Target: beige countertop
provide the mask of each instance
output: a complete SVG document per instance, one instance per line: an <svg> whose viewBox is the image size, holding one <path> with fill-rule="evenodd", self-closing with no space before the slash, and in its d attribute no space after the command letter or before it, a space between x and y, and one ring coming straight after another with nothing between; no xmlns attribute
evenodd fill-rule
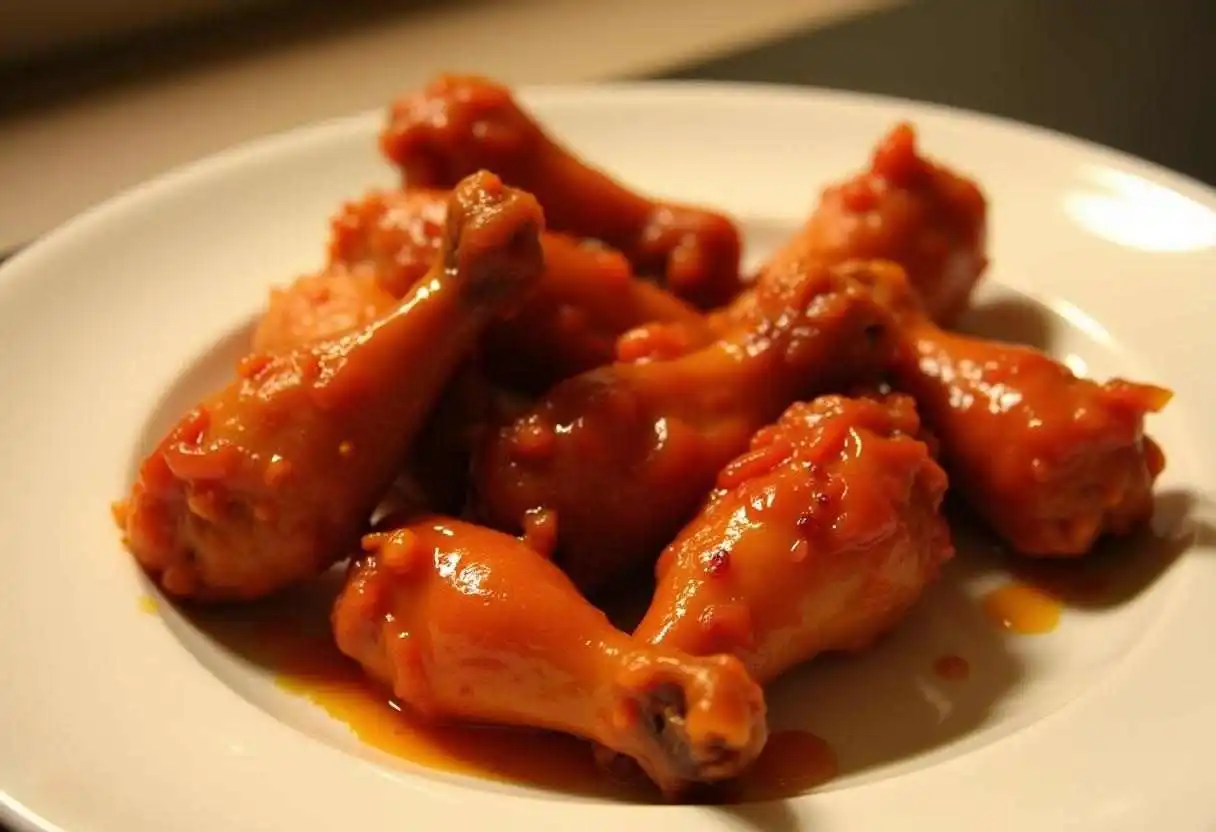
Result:
<svg viewBox="0 0 1216 832"><path fill-rule="evenodd" d="M222 23L192 35L146 36L126 50L112 50L58 65L33 64L0 83L0 251L21 244L114 193L172 167L254 137L330 117L381 106L398 90L419 83L439 69L483 72L513 83L585 81L644 73L768 38L790 29L822 24L888 4L887 0L563 0L499 0L495 2L412 3L395 9L358 12L309 11L291 18L263 13L246 23Z"/></svg>

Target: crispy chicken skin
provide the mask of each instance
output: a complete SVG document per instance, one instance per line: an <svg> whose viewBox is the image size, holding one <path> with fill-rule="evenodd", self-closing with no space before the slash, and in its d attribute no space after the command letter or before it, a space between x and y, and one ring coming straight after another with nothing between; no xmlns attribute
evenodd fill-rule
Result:
<svg viewBox="0 0 1216 832"><path fill-rule="evenodd" d="M617 336L640 324L654 321L678 324L708 340L708 324L695 308L657 286L634 277L630 264L618 251L562 234L546 233L541 237L546 267L529 299L512 319L494 322L484 336L480 354L484 371L494 382L525 391L539 392L559 380L613 361ZM404 295L437 259L449 192L431 189L376 191L344 205L332 222L329 269L320 275L305 276L288 288L275 291L254 339L258 349L282 349L374 321Z"/></svg>
<svg viewBox="0 0 1216 832"><path fill-rule="evenodd" d="M560 569L516 538L454 519L432 516L404 524L393 523L364 539L365 555L354 563L331 617L337 644L404 703L427 718L548 728L581 736L633 758L667 794L676 794L686 783L722 780L736 775L758 755L767 736L762 691L734 657L693 658L665 646L640 644L610 625L605 615L584 600Z"/></svg>
<svg viewBox="0 0 1216 832"><path fill-rule="evenodd" d="M494 175L482 173L469 177L452 193L442 257L428 277L393 310L364 329L275 355L255 354L242 361L238 379L185 415L142 465L122 514L129 549L172 595L209 599L251 599L322 570L349 551L401 465L413 439L449 378L494 315L512 310L535 282L542 266L539 236L544 217L532 196L505 187Z"/></svg>
<svg viewBox="0 0 1216 832"><path fill-rule="evenodd" d="M553 229L600 240L624 252L639 273L663 278L667 289L704 309L724 304L738 292L741 243L737 228L726 216L704 209L655 201L637 194L581 161L553 140L517 103L509 90L485 78L445 75L395 101L381 137L381 151L400 168L409 187L449 187L464 175L481 168L492 170L508 183L536 194Z"/></svg>
<svg viewBox="0 0 1216 832"><path fill-rule="evenodd" d="M972 290L986 268L986 200L976 184L919 154L914 131L910 124L900 123L877 145L869 169L824 189L819 203L802 229L775 254L769 263L776 266L809 257L832 263L853 259L883 259L901 264L930 317L947 327L966 309Z"/></svg>
<svg viewBox="0 0 1216 832"><path fill-rule="evenodd" d="M1029 556L1064 557L1084 555L1102 534L1125 535L1149 520L1153 510L1152 485L1166 462L1160 449L1144 432L1145 415L1162 410L1172 394L1159 387L1116 379L1101 384L1075 376L1066 366L1031 348L949 333L935 325L919 305L901 268L890 263L856 263L844 267L859 280L873 285L876 296L898 316L901 347L891 375L899 388L915 397L924 420L938 441L953 486L1015 551Z"/></svg>
<svg viewBox="0 0 1216 832"><path fill-rule="evenodd" d="M830 269L817 266L770 285L757 306L754 318L705 348L675 360L611 364L559 384L530 409L489 434L473 466L481 514L497 527L516 531L536 515L557 523L557 560L583 591L594 591L646 566L689 518L711 488L722 466L746 448L752 433L778 416L794 400L862 379L890 363L892 348L886 311L874 303L869 290Z"/></svg>
<svg viewBox="0 0 1216 832"><path fill-rule="evenodd" d="M831 395L791 406L776 423L757 432L748 451L726 466L702 511L661 555L656 569L657 587L652 604L634 636L642 642L665 645L696 655L729 653L739 657L762 684L822 651L861 649L898 622L953 553L949 531L939 509L948 481L918 435L920 428L913 400L901 394L878 399Z"/></svg>

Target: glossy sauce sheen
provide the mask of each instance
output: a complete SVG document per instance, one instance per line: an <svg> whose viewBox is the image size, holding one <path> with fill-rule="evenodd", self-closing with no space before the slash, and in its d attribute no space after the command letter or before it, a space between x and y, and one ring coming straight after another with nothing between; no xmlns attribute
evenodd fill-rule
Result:
<svg viewBox="0 0 1216 832"><path fill-rule="evenodd" d="M364 675L360 668L338 651L326 625L326 613L333 593L312 588L284 599L191 615L195 624L238 655L273 672L279 688L310 701L347 726L364 743L387 754L427 768L571 794L637 802L660 802L658 791L639 774L636 779L609 776L596 765L589 744L566 735L522 729L433 724L411 715ZM695 799L714 804L760 801L796 796L833 778L837 772L836 755L826 741L809 732L795 730L772 733L762 754L745 775L714 790L696 795Z"/></svg>
<svg viewBox="0 0 1216 832"><path fill-rule="evenodd" d="M995 624L1006 630L1023 635L1038 635L1054 631L1059 623L1063 604L1059 599L1041 589L1026 583L1015 581L999 587L987 593L982 600L982 607L986 616Z"/></svg>

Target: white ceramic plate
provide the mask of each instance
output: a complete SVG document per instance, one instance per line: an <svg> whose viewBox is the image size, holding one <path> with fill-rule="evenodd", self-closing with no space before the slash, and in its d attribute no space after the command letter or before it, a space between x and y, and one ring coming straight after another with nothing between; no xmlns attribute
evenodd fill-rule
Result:
<svg viewBox="0 0 1216 832"><path fill-rule="evenodd" d="M1216 194L1179 176L1100 148L1010 123L910 103L817 92L705 85L629 85L528 91L526 101L556 133L594 161L650 192L723 206L742 220L757 257L803 218L822 184L864 164L875 140L898 118L913 118L928 152L978 177L992 201L992 266L976 318L995 334L1031 338L1096 377L1123 374L1168 384L1177 398L1149 427L1169 454L1156 535L1120 558L1117 595L1065 612L1057 631L1037 638L1001 633L978 612L975 596L1001 577L991 552L967 543L946 577L893 638L859 659L820 661L773 689L775 723L809 728L828 739L839 755L842 775L812 794L785 801L725 808L623 805L419 769L361 745L340 722L276 687L266 671L225 651L165 604L157 616L140 609L148 586L119 545L107 504L125 491L140 453L187 403L223 375L269 287L321 262L327 218L341 200L394 178L375 153L379 113L329 123L235 149L120 196L48 236L0 270L0 527L4 532L0 710L0 816L20 829L212 832L216 830L498 830L841 830L1212 829L1216 816L1210 749L1216 745L1216 667L1210 655L1216 624L1216 560L1204 511L1213 492L1216 328L1207 304L1216 291ZM961 653L973 666L967 683L946 683L930 670L941 653Z"/></svg>

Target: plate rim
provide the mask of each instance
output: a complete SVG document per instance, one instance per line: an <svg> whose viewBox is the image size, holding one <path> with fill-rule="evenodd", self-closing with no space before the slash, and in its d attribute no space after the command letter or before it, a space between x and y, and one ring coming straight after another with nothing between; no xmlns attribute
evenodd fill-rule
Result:
<svg viewBox="0 0 1216 832"><path fill-rule="evenodd" d="M1107 157L1108 162L1142 170L1144 175L1167 180L1169 187L1216 208L1216 184L1210 185L1181 171L1094 140L1083 138L1051 127L1018 120L998 114L930 101L862 91L857 92L824 86L741 81L656 79L521 85L514 90L525 103L537 99L559 99L583 96L653 95L660 94L684 97L693 90L708 97L761 96L808 103L818 100L828 103L890 109L908 107L930 114L1021 132L1039 139L1070 146L1073 150ZM12 278L13 268L72 231L95 220L98 216L162 188L168 188L249 155L258 155L311 138L317 140L325 133L356 129L367 121L383 119L383 107L354 111L268 133L166 169L160 173L119 190L24 244L0 265L0 288Z"/></svg>
<svg viewBox="0 0 1216 832"><path fill-rule="evenodd" d="M691 91L708 100L731 96L801 102L800 106L857 105L894 112L905 110L914 119L924 114L936 114L954 121L985 124L1063 145L1103 163L1130 170L1216 210L1216 189L1187 175L1127 153L1045 127L1023 123L1004 117L945 105L888 96L811 87L770 84L702 81L628 81L604 83L523 86L518 89L524 101L545 100L552 106L561 106L561 101L587 97L609 99L622 95L667 96L688 100ZM373 120L383 118L381 108L329 119L270 134L172 168L155 177L124 189L37 238L0 267L0 306L8 302L8 294L24 281L38 279L38 261L71 237L140 201L187 186L194 179L205 179L231 165L253 162L260 157L322 140L325 135L365 131ZM0 786L0 820L21 831L38 832L61 829ZM704 106L694 101L689 106Z"/></svg>

